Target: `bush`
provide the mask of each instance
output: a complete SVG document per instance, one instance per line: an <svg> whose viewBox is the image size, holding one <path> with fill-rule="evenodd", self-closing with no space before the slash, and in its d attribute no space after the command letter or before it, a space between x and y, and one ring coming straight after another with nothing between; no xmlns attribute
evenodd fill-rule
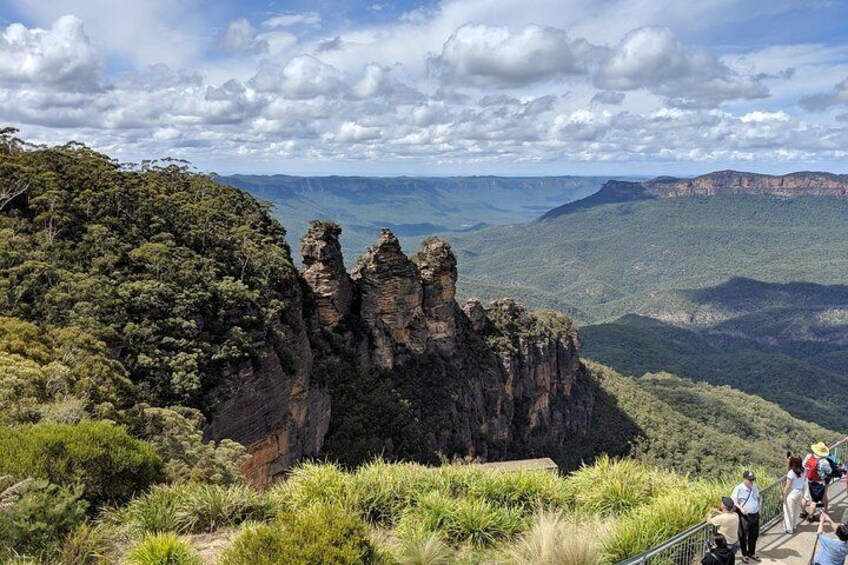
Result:
<svg viewBox="0 0 848 565"><path fill-rule="evenodd" d="M167 533L158 533L156 534L149 534L130 548L125 558L126 565L201 565L201 561L194 550L186 543L173 534Z"/></svg>
<svg viewBox="0 0 848 565"><path fill-rule="evenodd" d="M112 501L126 501L135 493L142 491L160 476L162 462L148 444L130 437L123 428L106 422L92 422L88 421L73 425L53 424L39 424L0 429L0 473L41 478L60 485L83 484L85 499L95 506Z"/></svg>
<svg viewBox="0 0 848 565"><path fill-rule="evenodd" d="M39 557L47 557L57 549L63 537L84 519L87 506L84 500L80 500L81 488L73 490L41 480L36 480L25 483L17 489L18 495L0 509L0 538L4 542L0 550L0 558L5 551Z"/></svg>
<svg viewBox="0 0 848 565"><path fill-rule="evenodd" d="M354 563L366 565L383 563L383 559L370 540L368 529L363 521L336 506L324 505L315 505L304 512L296 514L283 514L276 522L246 528L221 557L218 565L311 565L319 563L323 565L346 565Z"/></svg>
<svg viewBox="0 0 848 565"><path fill-rule="evenodd" d="M182 485L162 485L154 487L150 492L132 500L126 507L108 514L105 520L138 533L164 532L193 533L210 532L225 526L236 525L248 520L267 520L273 513L272 505L266 496L245 485L233 485L227 486L190 483Z"/></svg>
<svg viewBox="0 0 848 565"><path fill-rule="evenodd" d="M159 456L166 462L164 471L167 481L172 483L193 482L220 484L232 484L244 482L240 471L242 465L251 458L245 447L234 441L224 439L217 443L213 441L202 442L202 429L206 420L200 411L185 407L158 408L140 404L128 413L127 417L133 423L130 427L134 435L143 439L151 444Z"/></svg>

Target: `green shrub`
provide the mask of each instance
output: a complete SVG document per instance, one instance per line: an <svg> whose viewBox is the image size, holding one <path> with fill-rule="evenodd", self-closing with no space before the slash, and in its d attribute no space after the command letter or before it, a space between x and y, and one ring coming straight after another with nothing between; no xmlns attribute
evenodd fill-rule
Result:
<svg viewBox="0 0 848 565"><path fill-rule="evenodd" d="M225 526L236 525L248 520L266 520L273 514L272 504L266 496L245 485L234 485L226 486L189 483L180 485L158 485L149 492L132 500L126 507L108 514L105 520L135 532L164 532L193 533L210 532Z"/></svg>
<svg viewBox="0 0 848 565"><path fill-rule="evenodd" d="M18 490L18 494L11 502L7 502L0 511L0 538L4 542L0 549L0 557L6 552L42 557L50 556L58 547L63 537L85 518L87 503L80 499L81 491L79 487L73 490L50 483L44 480L35 480L24 483Z"/></svg>
<svg viewBox="0 0 848 565"><path fill-rule="evenodd" d="M166 479L170 483L197 482L219 484L243 483L243 477L240 472L241 467L250 457L244 446L231 440L224 439L217 443L213 441L203 442L202 429L206 422L202 413L195 409L177 406L168 408L158 408L140 404L133 408L127 415L132 433L150 443L159 456L166 462L164 470Z"/></svg>
<svg viewBox="0 0 848 565"><path fill-rule="evenodd" d="M283 515L273 523L247 527L224 552L218 565L313 565L319 563L323 565L346 565L354 563L366 565L383 563L383 559L371 541L368 530L364 522L339 507L327 505L314 505L303 512Z"/></svg>
<svg viewBox="0 0 848 565"><path fill-rule="evenodd" d="M162 461L145 442L131 438L123 428L106 422L88 421L73 425L53 424L37 424L0 429L0 473L41 478L60 485L83 484L85 499L95 506L111 501L125 501L135 493L142 491L160 476Z"/></svg>
<svg viewBox="0 0 848 565"><path fill-rule="evenodd" d="M201 561L194 550L185 542L179 539L176 535L169 533L157 533L148 535L130 547L125 558L126 565L201 565Z"/></svg>

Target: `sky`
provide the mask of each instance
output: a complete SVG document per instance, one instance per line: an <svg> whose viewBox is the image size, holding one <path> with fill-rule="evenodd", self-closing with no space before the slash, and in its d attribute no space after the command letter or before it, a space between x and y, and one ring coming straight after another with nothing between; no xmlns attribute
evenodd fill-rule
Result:
<svg viewBox="0 0 848 565"><path fill-rule="evenodd" d="M52 145L77 140L124 162L168 156L190 160L200 170L227 173L410 175L696 174L727 168L773 173L801 170L848 171L848 0L447 0L426 2L381 0L210 1L194 0L0 0L0 124L20 128L23 139Z"/></svg>

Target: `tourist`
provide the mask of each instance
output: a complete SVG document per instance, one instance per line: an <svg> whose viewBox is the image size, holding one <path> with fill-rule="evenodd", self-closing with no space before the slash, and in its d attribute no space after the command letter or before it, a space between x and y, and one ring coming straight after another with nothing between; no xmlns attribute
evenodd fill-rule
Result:
<svg viewBox="0 0 848 565"><path fill-rule="evenodd" d="M832 468L828 460L829 448L822 442L810 445L811 451L802 461L807 481L811 505L805 505L800 518L806 518L811 522L816 521L816 509L821 507L823 511L827 512L827 484L832 473Z"/></svg>
<svg viewBox="0 0 848 565"><path fill-rule="evenodd" d="M801 456L790 456L788 462L788 471L783 489L784 511L784 528L787 534L795 534L795 527L801 509L806 480Z"/></svg>
<svg viewBox="0 0 848 565"><path fill-rule="evenodd" d="M824 511L822 511L818 531L818 549L813 560L814 565L843 565L848 554L848 526L841 524L836 525ZM823 534L825 526L835 527L836 539Z"/></svg>
<svg viewBox="0 0 848 565"><path fill-rule="evenodd" d="M733 554L737 553L740 546L739 539L740 519L738 515L734 510L735 506L733 499L729 497L724 497L721 501L721 508L712 510L706 517L706 522L716 527L717 532L724 540L727 546Z"/></svg>
<svg viewBox="0 0 848 565"><path fill-rule="evenodd" d="M743 474L743 481L734 488L731 497L740 514L741 530L740 535L740 544L742 555L742 562L747 563L751 558L755 561L761 561L756 551L756 544L759 536L760 522L760 495L758 487L754 482L756 478L753 472L746 470Z"/></svg>
<svg viewBox="0 0 848 565"><path fill-rule="evenodd" d="M709 549L701 561L701 565L735 565L735 557L734 553L730 548L727 541L723 535L716 535L713 540L713 545Z"/></svg>

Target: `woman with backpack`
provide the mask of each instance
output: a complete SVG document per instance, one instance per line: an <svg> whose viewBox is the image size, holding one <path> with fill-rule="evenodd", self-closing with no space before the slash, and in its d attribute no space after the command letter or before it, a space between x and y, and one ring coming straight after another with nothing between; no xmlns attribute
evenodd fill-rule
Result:
<svg viewBox="0 0 848 565"><path fill-rule="evenodd" d="M816 509L821 507L823 512L827 512L827 486L833 471L828 458L830 451L823 441L810 446L811 451L804 459L802 463L806 476L811 502L811 506L805 506L800 516L802 519L806 518L811 522L816 521Z"/></svg>
<svg viewBox="0 0 848 565"><path fill-rule="evenodd" d="M784 528L787 534L794 534L797 521L801 510L802 500L806 483L806 479L801 457L789 455L788 462L788 470L783 489L784 511L783 516Z"/></svg>

